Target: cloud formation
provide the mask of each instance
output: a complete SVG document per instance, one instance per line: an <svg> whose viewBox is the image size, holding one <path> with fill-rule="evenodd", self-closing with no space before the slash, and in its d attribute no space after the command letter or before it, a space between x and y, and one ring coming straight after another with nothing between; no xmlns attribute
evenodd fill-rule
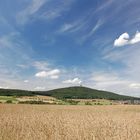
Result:
<svg viewBox="0 0 140 140"><path fill-rule="evenodd" d="M0 89L8 89L10 87L6 86L0 86Z"/></svg>
<svg viewBox="0 0 140 140"><path fill-rule="evenodd" d="M129 86L130 88L139 89L140 87L140 83L131 83Z"/></svg>
<svg viewBox="0 0 140 140"><path fill-rule="evenodd" d="M31 18L35 20L38 19L52 20L57 18L58 17L59 17L64 13L69 10L71 5L74 1L74 0L59 1L55 0L32 0L27 4L26 4L25 8L18 13L16 17L17 23L21 24L22 25L26 24L30 19L31 21ZM46 6L45 10L40 9L44 6Z"/></svg>
<svg viewBox="0 0 140 140"><path fill-rule="evenodd" d="M32 66L39 70L46 70L51 69L49 67L49 63L45 61L36 61L34 62L33 62Z"/></svg>
<svg viewBox="0 0 140 140"><path fill-rule="evenodd" d="M28 83L30 81L28 80L24 80L24 83Z"/></svg>
<svg viewBox="0 0 140 140"><path fill-rule="evenodd" d="M46 87L42 87L38 86L33 89L35 90L39 90L37 91L44 90L46 89Z"/></svg>
<svg viewBox="0 0 140 140"><path fill-rule="evenodd" d="M138 30L135 35L130 41L131 44L134 44L140 42L140 32Z"/></svg>
<svg viewBox="0 0 140 140"><path fill-rule="evenodd" d="M137 31L134 37L131 39L130 38L129 34L127 32L122 34L123 35L118 36L120 37L118 38L114 41L114 46L119 47L127 45L135 44L139 42L140 42L140 32L138 31Z"/></svg>
<svg viewBox="0 0 140 140"><path fill-rule="evenodd" d="M83 82L78 78L73 78L75 79L71 79L64 81L63 82L63 83L68 84L81 84Z"/></svg>
<svg viewBox="0 0 140 140"><path fill-rule="evenodd" d="M35 74L35 77L42 78L47 78L54 79L58 79L59 78L60 70L58 69L52 69L54 70L46 71L42 71Z"/></svg>
<svg viewBox="0 0 140 140"><path fill-rule="evenodd" d="M29 20L30 16L31 16L37 12L38 10L39 12L39 10L43 5L46 1L47 0L32 0L30 4L23 10L18 13L16 18L18 23L20 24L24 24Z"/></svg>
<svg viewBox="0 0 140 140"><path fill-rule="evenodd" d="M119 46L117 47L127 45L129 41L129 34L127 33L123 33L123 34L119 36L119 38L114 41L114 46Z"/></svg>

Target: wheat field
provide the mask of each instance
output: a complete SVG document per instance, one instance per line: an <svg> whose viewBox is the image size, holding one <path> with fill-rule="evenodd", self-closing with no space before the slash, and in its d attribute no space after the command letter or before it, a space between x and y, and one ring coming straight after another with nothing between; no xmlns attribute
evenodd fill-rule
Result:
<svg viewBox="0 0 140 140"><path fill-rule="evenodd" d="M126 105L122 106L118 105L110 106L69 106L47 105L24 105L4 104L0 104L0 140L140 140L140 106L130 106Z"/></svg>

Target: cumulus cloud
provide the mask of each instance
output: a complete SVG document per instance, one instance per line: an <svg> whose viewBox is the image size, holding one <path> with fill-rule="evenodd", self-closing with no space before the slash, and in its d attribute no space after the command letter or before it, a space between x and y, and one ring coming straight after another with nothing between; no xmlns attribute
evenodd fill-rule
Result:
<svg viewBox="0 0 140 140"><path fill-rule="evenodd" d="M122 33L124 34L120 35L120 37L114 41L114 46L119 46L117 47L127 45L129 41L129 34L127 33Z"/></svg>
<svg viewBox="0 0 140 140"><path fill-rule="evenodd" d="M135 35L130 42L132 44L134 44L140 42L140 32L138 30Z"/></svg>
<svg viewBox="0 0 140 140"><path fill-rule="evenodd" d="M137 31L134 37L131 39L130 38L129 34L127 32L122 34L123 35L118 36L120 37L118 38L114 41L114 46L119 47L127 45L135 44L139 42L140 42L140 32L138 31Z"/></svg>
<svg viewBox="0 0 140 140"><path fill-rule="evenodd" d="M35 74L36 77L43 78L57 79L59 78L60 70L58 69L52 69L54 70L46 71L42 71Z"/></svg>
<svg viewBox="0 0 140 140"><path fill-rule="evenodd" d="M64 81L63 82L63 83L68 84L81 84L83 82L78 78L73 78L75 79L71 79Z"/></svg>

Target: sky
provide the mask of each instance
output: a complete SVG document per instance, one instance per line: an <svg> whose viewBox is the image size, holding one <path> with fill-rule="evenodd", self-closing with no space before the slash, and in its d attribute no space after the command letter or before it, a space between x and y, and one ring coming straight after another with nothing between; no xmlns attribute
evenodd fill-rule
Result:
<svg viewBox="0 0 140 140"><path fill-rule="evenodd" d="M92 88L114 92L120 94L140 97L140 15L140 0L68 0L12 0L0 0L0 88L20 89L31 90L47 90L64 87L83 85Z"/></svg>

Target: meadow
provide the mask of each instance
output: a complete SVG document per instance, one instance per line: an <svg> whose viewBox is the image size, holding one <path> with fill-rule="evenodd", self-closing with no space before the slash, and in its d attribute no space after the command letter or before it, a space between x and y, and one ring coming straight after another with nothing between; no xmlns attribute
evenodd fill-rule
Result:
<svg viewBox="0 0 140 140"><path fill-rule="evenodd" d="M134 105L117 105L87 106L83 106L77 105L79 106L71 105L72 106L64 105L38 105L6 104L0 104L0 140L140 140L140 106Z"/></svg>

